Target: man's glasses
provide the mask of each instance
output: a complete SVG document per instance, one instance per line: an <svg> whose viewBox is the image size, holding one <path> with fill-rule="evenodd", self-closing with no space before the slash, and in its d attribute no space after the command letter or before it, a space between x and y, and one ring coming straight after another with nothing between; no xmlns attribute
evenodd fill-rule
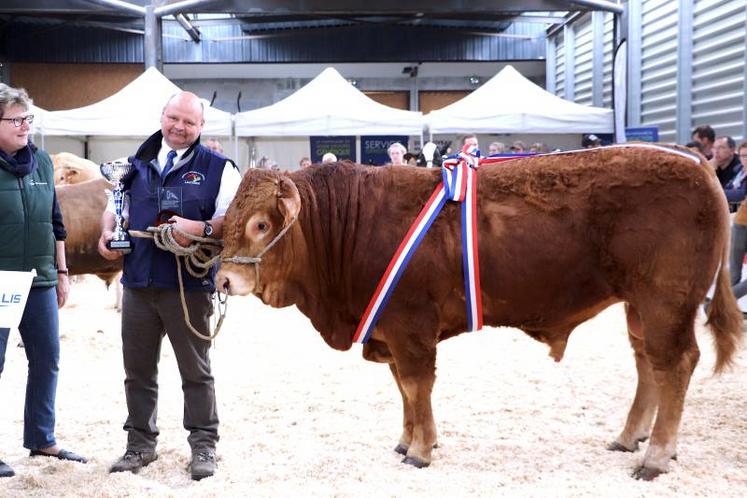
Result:
<svg viewBox="0 0 747 498"><path fill-rule="evenodd" d="M4 121L8 121L12 122L15 127L21 127L24 122L28 123L29 125L33 123L34 119L34 115L28 115L23 117L5 118L0 118L0 120Z"/></svg>

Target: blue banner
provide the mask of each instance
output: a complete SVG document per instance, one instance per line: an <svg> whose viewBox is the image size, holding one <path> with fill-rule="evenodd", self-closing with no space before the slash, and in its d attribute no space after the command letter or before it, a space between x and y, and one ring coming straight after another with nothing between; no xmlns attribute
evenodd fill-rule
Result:
<svg viewBox="0 0 747 498"><path fill-rule="evenodd" d="M407 150L409 137L407 136L361 136L361 163L368 165L383 165L389 162L388 149L391 144L397 142L401 143Z"/></svg>
<svg viewBox="0 0 747 498"><path fill-rule="evenodd" d="M330 152L334 154L338 160L342 160L347 159L357 163L356 146L356 136L310 136L310 156L312 163L320 163L324 154Z"/></svg>
<svg viewBox="0 0 747 498"><path fill-rule="evenodd" d="M634 141L655 142L659 141L658 127L628 127L625 129L626 139L628 141Z"/></svg>

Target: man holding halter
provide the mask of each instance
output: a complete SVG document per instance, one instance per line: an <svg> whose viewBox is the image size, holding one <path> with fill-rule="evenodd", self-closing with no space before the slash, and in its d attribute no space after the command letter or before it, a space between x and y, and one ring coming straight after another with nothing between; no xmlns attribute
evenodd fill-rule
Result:
<svg viewBox="0 0 747 498"><path fill-rule="evenodd" d="M189 432L188 441L192 450L191 477L196 480L213 475L216 469L215 450L218 439L218 422L214 385L209 358L210 342L192 333L182 316L176 259L173 254L159 249L151 239L132 239L132 252L125 256L123 276L122 335L126 395L128 414L124 427L128 435L126 453L111 467L110 472L137 471L157 459L156 448L158 429L156 423L158 390L157 369L163 335L168 335L174 351L181 376L184 395L184 426ZM130 161L133 171L123 180L126 196L124 211L131 229L141 231L163 222L174 223L177 242L185 246L190 243L178 230L197 236L221 238L224 214L235 194L241 179L239 172L225 157L200 144L199 139L204 123L203 105L197 96L188 92L179 92L168 101L161 116L161 129L145 141ZM212 309L211 295L215 289L213 268L204 278L196 278L182 271L185 300L195 328L207 333ZM121 252L108 249L106 243L111 240L115 216L112 202L103 216L99 252L108 260L123 256Z"/></svg>

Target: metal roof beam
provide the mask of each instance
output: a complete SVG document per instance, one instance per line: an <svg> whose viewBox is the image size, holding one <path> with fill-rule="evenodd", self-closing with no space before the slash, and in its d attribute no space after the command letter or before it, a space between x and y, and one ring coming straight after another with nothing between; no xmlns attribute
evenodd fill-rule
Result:
<svg viewBox="0 0 747 498"><path fill-rule="evenodd" d="M161 6L154 9L155 15L161 17L172 14L187 12L200 12L203 10L194 10L199 8L200 9L208 4L217 2L214 0L184 0L178 2Z"/></svg>
<svg viewBox="0 0 747 498"><path fill-rule="evenodd" d="M199 30L192 24L185 14L179 13L173 15L174 17L179 24L187 33L194 42L199 43L201 40L201 34Z"/></svg>
<svg viewBox="0 0 747 498"><path fill-rule="evenodd" d="M110 7L133 14L145 17L145 8L140 6L136 5L120 0L83 0L90 3L94 3Z"/></svg>

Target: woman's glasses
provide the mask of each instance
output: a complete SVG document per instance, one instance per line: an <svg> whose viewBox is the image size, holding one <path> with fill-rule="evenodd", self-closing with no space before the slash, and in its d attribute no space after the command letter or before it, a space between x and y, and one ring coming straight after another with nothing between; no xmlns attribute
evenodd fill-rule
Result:
<svg viewBox="0 0 747 498"><path fill-rule="evenodd" d="M15 127L21 127L25 121L28 125L32 124L34 120L34 115L26 115L28 116L9 118L0 118L0 120L4 121L8 121L12 122Z"/></svg>

